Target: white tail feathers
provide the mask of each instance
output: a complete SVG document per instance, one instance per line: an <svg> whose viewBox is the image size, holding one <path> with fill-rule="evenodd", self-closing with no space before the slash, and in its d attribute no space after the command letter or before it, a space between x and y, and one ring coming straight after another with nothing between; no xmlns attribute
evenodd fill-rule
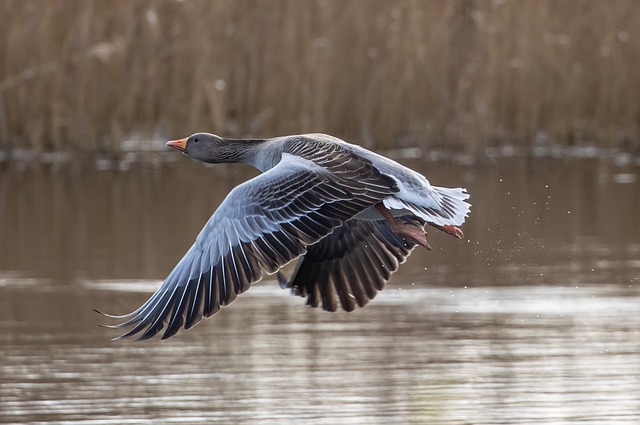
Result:
<svg viewBox="0 0 640 425"><path fill-rule="evenodd" d="M441 210L449 213L449 221L441 223L435 222L433 223L440 225L444 225L448 224L455 225L459 225L463 224L470 211L471 204L465 201L471 196L462 188L446 188L433 186L432 188L436 193L440 195L440 199L437 200Z"/></svg>
<svg viewBox="0 0 640 425"><path fill-rule="evenodd" d="M469 196L465 189L459 188L447 188L431 186L428 195L419 197L414 195L411 201L397 197L389 197L384 200L384 204L388 209L403 210L407 210L414 214L426 222L441 226L452 225L457 226L463 224L469 213L471 205L465 201Z"/></svg>

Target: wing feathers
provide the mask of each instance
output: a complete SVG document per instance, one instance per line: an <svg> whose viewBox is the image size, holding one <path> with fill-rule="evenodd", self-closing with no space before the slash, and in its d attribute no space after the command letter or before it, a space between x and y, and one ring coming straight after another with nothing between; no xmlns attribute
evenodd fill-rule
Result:
<svg viewBox="0 0 640 425"><path fill-rule="evenodd" d="M193 296L190 301L187 315L185 321L185 328L190 328L201 319L202 315L203 307L203 303L205 292L205 288L206 286L203 277L205 276L202 274L198 276L196 286L196 290Z"/></svg>
<svg viewBox="0 0 640 425"><path fill-rule="evenodd" d="M113 327L133 327L120 337L127 337L141 333L140 339L150 338L167 326L161 338L167 338L175 334L181 327L190 328L199 322L202 317L210 317L263 277L263 272L273 273L292 260L305 253L307 249L362 211L398 191L395 181L379 172L371 163L336 144L298 141L285 144L281 162L272 169L233 189L199 234L194 244L156 292L139 308L122 318L127 320ZM335 268L327 272L306 267L302 271L322 272L323 279L316 287L310 286L304 293L309 295L308 304L317 306L320 299L324 308L335 310L339 302L344 308L352 309L355 304L362 305L371 297L371 291L367 292L366 285L359 281L357 290L349 286L352 275L347 278L344 272ZM376 254L377 262L386 260L382 254Z"/></svg>
<svg viewBox="0 0 640 425"><path fill-rule="evenodd" d="M394 233L385 221L371 221L349 220L328 236L309 248L298 264L289 282L285 286L291 288L292 294L307 297L307 305L313 307L321 305L324 310L335 311L339 303L345 311L351 311L357 306L362 307L373 298L410 254L415 245ZM404 218L409 222L416 225L422 224L408 217Z"/></svg>

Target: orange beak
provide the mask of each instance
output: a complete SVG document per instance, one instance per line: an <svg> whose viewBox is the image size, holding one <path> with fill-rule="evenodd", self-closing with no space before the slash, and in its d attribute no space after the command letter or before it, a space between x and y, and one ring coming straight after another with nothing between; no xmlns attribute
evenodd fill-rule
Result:
<svg viewBox="0 0 640 425"><path fill-rule="evenodd" d="M182 138L184 139L181 139L170 141L166 143L166 146L174 148L184 153L186 148L187 140L187 138Z"/></svg>

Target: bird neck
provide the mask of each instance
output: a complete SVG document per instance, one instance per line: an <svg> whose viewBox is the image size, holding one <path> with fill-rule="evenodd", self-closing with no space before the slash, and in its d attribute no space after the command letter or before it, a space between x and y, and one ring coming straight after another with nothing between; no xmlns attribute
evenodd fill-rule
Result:
<svg viewBox="0 0 640 425"><path fill-rule="evenodd" d="M215 160L205 161L212 163L250 163L256 155L259 145L263 143L266 140L256 139L225 139L223 144L219 145L216 149Z"/></svg>
<svg viewBox="0 0 640 425"><path fill-rule="evenodd" d="M282 159L283 144L282 140L276 139L250 139L232 140L232 143L238 142L242 147L238 149L243 151L238 156L238 162L242 162L250 165L256 168L262 172L266 171L274 167Z"/></svg>

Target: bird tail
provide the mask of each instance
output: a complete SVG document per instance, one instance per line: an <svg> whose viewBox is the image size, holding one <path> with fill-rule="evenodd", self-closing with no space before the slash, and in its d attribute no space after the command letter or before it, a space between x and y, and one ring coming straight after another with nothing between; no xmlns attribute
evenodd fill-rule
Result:
<svg viewBox="0 0 640 425"><path fill-rule="evenodd" d="M410 201L396 197L391 197L385 198L384 203L386 208L400 210L406 209L425 222L431 224L438 226L454 226L461 225L469 214L470 204L464 201L470 197L463 188L445 188L432 186L426 197Z"/></svg>
<svg viewBox="0 0 640 425"><path fill-rule="evenodd" d="M433 223L439 225L462 225L469 213L471 205L466 200L470 195L462 188L446 188L434 186L432 188L438 196L434 196L440 208Z"/></svg>

